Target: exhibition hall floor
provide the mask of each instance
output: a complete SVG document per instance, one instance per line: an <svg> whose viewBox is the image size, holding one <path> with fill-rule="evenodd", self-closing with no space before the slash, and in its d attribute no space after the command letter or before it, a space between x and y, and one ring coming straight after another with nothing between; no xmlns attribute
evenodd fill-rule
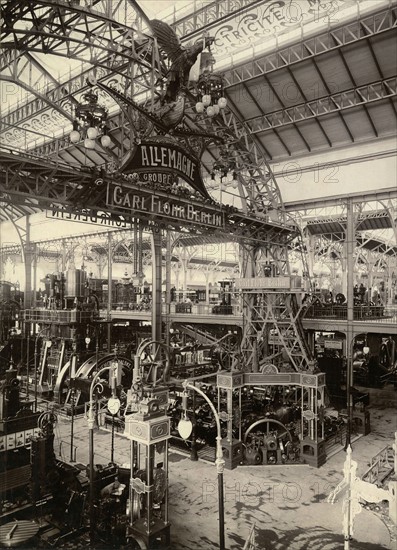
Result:
<svg viewBox="0 0 397 550"><path fill-rule="evenodd" d="M333 505L327 502L328 495L341 480L345 453L341 451L330 458L319 470L306 465L260 466L241 466L232 471L226 470L224 474L226 549L231 550L242 549L254 522L257 548L263 550L341 550L343 546L342 525L342 497ZM195 462L176 451L171 451L169 464L171 540L173 550L212 550L218 547L218 520L217 477L215 465L200 460ZM353 459L358 462L358 476L367 469L371 458L379 451L393 442L396 429L396 393L391 385L381 390L370 390L371 433L358 439L353 445ZM364 508L355 520L354 539L351 543L351 549L370 550L397 549L396 538L384 521L382 510L377 512ZM76 461L88 465L88 423L81 417L74 422L74 443L77 447ZM60 416L56 431L55 449L57 453L61 445L62 460L67 460L70 453L70 417ZM95 464L106 464L110 461L111 435L107 429L95 430ZM129 464L129 441L116 432L115 439L115 461L119 464Z"/></svg>

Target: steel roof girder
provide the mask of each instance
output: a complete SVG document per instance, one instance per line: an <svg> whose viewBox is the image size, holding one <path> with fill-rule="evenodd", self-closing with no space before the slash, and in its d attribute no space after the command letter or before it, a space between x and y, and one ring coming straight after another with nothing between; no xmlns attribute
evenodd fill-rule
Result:
<svg viewBox="0 0 397 550"><path fill-rule="evenodd" d="M235 133L239 139L244 138L245 142L249 142L250 146L246 152L248 153L250 158L244 157L244 165L250 161L251 163L255 162L255 158L262 158L262 166L256 165L254 169L259 177L263 192L262 196L257 195L261 202L265 205L269 205L276 209L282 206L282 200L280 192L276 182L273 176L265 181L266 173L273 174L268 163L267 159L260 155L256 144L250 135L251 133L247 125L236 117L236 116L231 110L223 114L223 121L227 127L233 127ZM244 154L240 147L239 154ZM255 156L253 153L255 150ZM283 216L279 213L282 218Z"/></svg>
<svg viewBox="0 0 397 550"><path fill-rule="evenodd" d="M224 76L226 89L239 84L275 71L287 66L291 66L310 58L314 58L332 50L336 50L348 44L366 39L391 30L397 26L397 8L392 6L387 10L358 19L339 28L304 40L273 53L266 53L262 58L246 62L225 72ZM366 27L367 33L362 32L362 24Z"/></svg>
<svg viewBox="0 0 397 550"><path fill-rule="evenodd" d="M72 121L73 117L70 109L66 110L59 105L53 102L38 91L34 89L22 82L18 79L13 79L8 77L4 76L0 76L0 80L14 83L30 93L35 96L41 101L46 102L47 106L51 107L56 111L57 111L64 117L70 121Z"/></svg>
<svg viewBox="0 0 397 550"><path fill-rule="evenodd" d="M291 107L255 117L246 121L246 123L252 133L257 133L292 124L301 121L349 109L358 106L372 103L397 96L397 76L387 79L334 94Z"/></svg>
<svg viewBox="0 0 397 550"><path fill-rule="evenodd" d="M58 102L67 100L67 96L77 92L77 93L81 93L87 86L83 79L92 69L90 69L73 79L71 83L67 83L55 89L49 90L46 94L50 101ZM45 101L38 105L36 100L31 100L24 105L16 105L15 109L3 117L7 122L10 117L13 121L17 122L30 117L39 110L41 111L47 108L49 106ZM144 84L148 77L147 72L136 76L135 86L138 87L141 85L143 89L149 89L150 83ZM104 65L95 60L94 63L107 73L105 76L100 78L109 79L112 77L111 72L113 67L108 64ZM115 67L117 73L119 74L119 67ZM135 93L140 93L140 89ZM28 110L23 110L26 106ZM84 51L84 46L81 47Z"/></svg>
<svg viewBox="0 0 397 550"><path fill-rule="evenodd" d="M127 27L121 36L122 40L128 37L127 41L129 45L128 50L128 56L126 53L126 62L130 63L131 57L131 28ZM7 49L5 47L4 50L5 54L6 64L11 63L12 61L16 62L19 58L15 52L13 56L7 53ZM151 63L146 62L144 58L146 55L145 53L143 57L136 56L138 58L134 60L140 63L146 64L147 69L151 69ZM114 33L114 22L110 21L106 22L106 24L110 30ZM117 47L114 51L114 55L118 55L123 54L123 49L119 44L118 53L117 51ZM112 68L108 62L102 67L110 72ZM91 60L95 62L100 65L97 56L92 56ZM59 100L59 96L60 90L56 90L57 94L56 100ZM71 56L73 52L70 50L65 54ZM105 48L106 58L108 54L108 48ZM117 22L117 28L122 28L122 26ZM101 42L103 42L103 35L101 38L101 33L99 33ZM81 49L83 51L87 45L85 43ZM119 63L114 67L117 71L119 64ZM115 60L113 55L112 65L114 64ZM62 95L64 92L64 86L62 86ZM86 18L89 14L85 14ZM5 46L4 41L2 46ZM51 95L52 91L49 92ZM101 23L102 27L104 25Z"/></svg>
<svg viewBox="0 0 397 550"><path fill-rule="evenodd" d="M53 0L20 0L19 5L19 11L17 15L20 19L21 10L23 5L27 8L27 12L30 11L32 15L32 19L36 19L34 10L38 7L40 9L48 7L49 11L41 15L42 19L49 13L52 18L58 17L64 26L70 27L73 22L76 27L76 20L79 21L83 20L87 23L89 21L110 25L117 25L117 28L123 29L127 35L133 28L122 23L116 16L121 4L113 2L104 2L100 0L90 0L90 6L85 6ZM129 2L130 5L134 7L138 19L144 15L140 7L134 2ZM12 23L9 18L7 10L9 3L4 9L5 22ZM40 21L41 25L46 24L47 20ZM102 12L94 7L104 8ZM67 15L68 21L64 20Z"/></svg>
<svg viewBox="0 0 397 550"><path fill-rule="evenodd" d="M54 49L59 45L65 44L69 51L71 57L75 54L71 47L73 44L77 52L83 48L90 48L90 51L98 49L108 55L109 51L131 61L131 53L128 54L122 51L122 48L118 48L112 47L111 41L101 36L97 43L92 43L92 39L96 36L90 32L88 37L85 32L81 38L71 36L71 30L62 36L60 28L55 28L51 33L46 30L14 29L13 32L14 36L21 35L24 37L37 37L40 41L43 48L39 48L33 44L26 47L30 51L43 51L43 53L54 53ZM8 48L20 50L19 44L12 44L8 42L3 42L2 46ZM106 29L99 32L106 32ZM42 42L46 39L46 43ZM89 42L87 45L87 39Z"/></svg>
<svg viewBox="0 0 397 550"><path fill-rule="evenodd" d="M252 4L260 4L262 0L233 0L212 0L214 1L204 3L203 7L196 10L192 13L175 22L171 25L179 36L184 37L186 40L191 39L191 35L202 31L208 27L212 26L215 22L220 21L240 12L246 12L248 7Z"/></svg>

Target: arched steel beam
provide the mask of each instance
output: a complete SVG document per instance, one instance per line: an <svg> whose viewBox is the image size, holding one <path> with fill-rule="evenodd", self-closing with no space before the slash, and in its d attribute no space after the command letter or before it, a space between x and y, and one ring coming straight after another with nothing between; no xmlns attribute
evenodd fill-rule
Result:
<svg viewBox="0 0 397 550"><path fill-rule="evenodd" d="M397 25L397 7L390 5L390 7L366 16L361 15L355 20L304 39L273 52L267 53L232 67L224 72L225 88L239 86L242 82L246 83L251 80L262 77L266 74L274 73L284 68L293 66L306 61L311 58L318 58L334 51L358 42L366 42L371 50L371 38L393 31ZM379 74L381 79L385 78L378 63ZM375 55L374 61L378 62Z"/></svg>
<svg viewBox="0 0 397 550"><path fill-rule="evenodd" d="M55 28L53 32L33 30L29 29L13 29L13 34L25 37L38 37L37 44L41 44L41 49L34 45L27 44L28 50L45 54L57 54L52 48L57 47L61 44L71 44L83 46L82 51L87 49L105 51L109 56L114 55L133 61L136 60L142 61L131 52L125 52L111 45L115 43L102 36L102 41L106 45L101 45L89 42L83 39L88 34L74 28L73 32L82 35L82 39L69 36L62 35L62 27L53 25ZM3 42L2 48L7 49L14 49L24 51L25 46L21 47L18 43ZM47 47L43 42L43 38L52 39L59 43ZM73 55L67 47L67 57L74 58L76 54ZM92 59L87 60L83 58L84 61L93 63L100 60ZM128 49L124 46L125 50Z"/></svg>
<svg viewBox="0 0 397 550"><path fill-rule="evenodd" d="M31 57L31 53L26 52L50 53L84 61L92 64L109 74L114 73L124 75L126 68L133 60L148 70L152 70L152 63L146 60L147 49L144 44L145 40L149 43L151 39L149 35L144 35L143 32L126 25L113 18L119 15L121 2L115 3L105 3L94 0L90 3L90 7L97 3L100 7L104 6L104 12L94 11L85 7L70 5L57 1L30 1L22 0L18 3L8 2L3 8L2 14L5 24L2 29L2 34L11 33L14 39L18 32L13 24L13 19L10 15L15 7L16 13L14 19L19 20L22 13L26 16L31 16L32 29L21 30L25 37L32 39L8 44L3 38L2 42L3 52L0 58L2 68L9 67L10 77L29 69L26 64L21 71L17 66L22 54ZM57 45L66 43L66 52L49 49L49 45L42 46L47 36L57 41ZM64 93L65 84L61 84L55 90L49 90L46 95L52 97L53 101L64 99ZM81 59L81 54L87 46L87 41L92 50L101 50L102 54L92 56L89 60ZM82 40L75 40L76 49L69 45L73 43L74 36L68 36L67 31L59 32L69 27L72 29L72 33L81 35ZM34 17L36 9L42 10L46 6L50 9L41 16ZM55 33L45 33L46 24L58 31ZM143 16L141 8L131 4L139 13L139 17ZM43 68L42 75L48 80L49 76ZM68 91L75 92L77 88L73 87ZM38 71L41 66L37 61ZM143 43L142 50L138 49ZM14 44L17 48L13 49Z"/></svg>
<svg viewBox="0 0 397 550"><path fill-rule="evenodd" d="M10 82L16 84L36 97L44 101L55 110L57 111L70 121L72 122L74 119L73 115L69 113L61 107L42 94L38 91L32 88L23 82L8 76L0 74L0 81Z"/></svg>
<svg viewBox="0 0 397 550"><path fill-rule="evenodd" d="M143 9L141 8L136 0L127 0L128 4L129 4L135 9L138 11L142 18L146 23L149 27L150 25L150 20L149 18Z"/></svg>
<svg viewBox="0 0 397 550"><path fill-rule="evenodd" d="M60 32L59 36L53 35L54 38L65 38L65 30L73 27L73 32L94 36L97 32L102 45L105 40L109 45L104 49L113 53L120 53L114 48L115 36L110 40L105 38L104 29L100 30L96 29L90 31L90 20L107 25L107 30L112 36L116 33L123 39L138 30L120 22L114 18L119 6L113 11L111 2L105 3L100 0L91 0L89 9L76 4L68 4L54 0L21 0L17 5L16 17L12 18L10 14L15 3L8 3L3 9L3 20L5 24L2 29L4 34L22 34L26 37L37 35L37 42L43 41L41 34L51 36L43 30L46 25L56 26ZM24 30L15 28L14 23L20 19L23 14L25 22L30 20L26 17L31 13L32 23L37 31L30 29ZM36 7L50 9L40 16L33 16ZM93 5L105 6L104 13L92 10ZM32 45L23 43L20 49L31 48ZM103 50L101 45L90 44ZM83 26L81 32L78 28L79 23ZM139 36L145 36L141 30ZM3 47L7 44L3 41ZM69 18L64 16L69 14ZM54 22L59 20L59 24Z"/></svg>
<svg viewBox="0 0 397 550"><path fill-rule="evenodd" d="M334 113L340 114L341 112L392 98L397 96L397 77L392 77L387 79L360 86L356 88L352 88L334 94L330 93L323 97L286 108L259 115L246 120L245 123L252 134L262 133L290 125L294 125L300 122L325 116Z"/></svg>
<svg viewBox="0 0 397 550"><path fill-rule="evenodd" d="M386 205L384 201L379 200L378 202L381 204L389 216L393 231L396 242L397 244L397 222L396 217L391 210L388 205Z"/></svg>

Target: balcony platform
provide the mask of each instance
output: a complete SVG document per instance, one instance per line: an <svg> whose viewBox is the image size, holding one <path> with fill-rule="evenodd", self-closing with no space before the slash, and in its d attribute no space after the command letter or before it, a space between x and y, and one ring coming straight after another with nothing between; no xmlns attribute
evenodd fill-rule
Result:
<svg viewBox="0 0 397 550"><path fill-rule="evenodd" d="M218 325L223 324L239 326L243 326L243 316L241 310L238 306L232 308L232 313L228 314L216 313L213 312L216 306L203 304L191 306L191 312L178 312L167 313L171 323L180 323ZM363 316L357 319L353 320L353 329L355 334L371 332L371 333L388 334L397 334L397 309L386 309L384 317L376 316ZM347 332L347 319L332 317L328 317L306 318L302 320L304 330L334 331ZM142 311L130 310L111 310L111 319L119 321L137 320L151 322L151 310ZM165 303L163 305L163 316L167 315Z"/></svg>

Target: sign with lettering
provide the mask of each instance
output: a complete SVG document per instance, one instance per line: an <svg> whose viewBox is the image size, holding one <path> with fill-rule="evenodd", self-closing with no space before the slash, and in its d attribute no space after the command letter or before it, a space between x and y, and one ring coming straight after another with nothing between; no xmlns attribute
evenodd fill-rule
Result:
<svg viewBox="0 0 397 550"><path fill-rule="evenodd" d="M343 340L324 340L324 348L327 349L338 349L338 350L342 349L343 344L342 341Z"/></svg>
<svg viewBox="0 0 397 550"><path fill-rule="evenodd" d="M245 50L251 59L252 53L248 48L264 42L267 38L271 38L289 33L293 30L306 24L315 23L319 26L329 24L335 24L344 18L343 11L354 6L356 0L265 0L253 7L249 5L245 10L240 10L234 15L223 20L221 24L214 19L214 24L208 30L209 34L215 38L212 48L212 52L217 61L231 54L236 54L240 51Z"/></svg>
<svg viewBox="0 0 397 550"><path fill-rule="evenodd" d="M103 227L126 228L131 229L133 226L133 220L127 218L122 216L114 216L112 217L110 213L102 211L98 211L87 209L81 209L77 211L71 209L59 207L54 207L46 211L46 218L77 222L80 223L86 223L99 225Z"/></svg>
<svg viewBox="0 0 397 550"><path fill-rule="evenodd" d="M291 278L288 276L281 276L279 277L261 277L245 278L235 279L235 289L276 289L280 288L285 289L291 289Z"/></svg>
<svg viewBox="0 0 397 550"><path fill-rule="evenodd" d="M235 279L235 289L277 289L279 288L284 289L295 290L300 291L302 287L301 277L293 275L294 276L261 277L245 278Z"/></svg>
<svg viewBox="0 0 397 550"><path fill-rule="evenodd" d="M123 173L136 173L141 174L141 179L144 181L163 184L165 189L170 186L175 180L175 176L179 176L204 197L209 198L209 196L201 176L200 165L200 161L178 144L169 140L153 141L143 141L132 150L131 155L124 164L122 168Z"/></svg>
<svg viewBox="0 0 397 550"><path fill-rule="evenodd" d="M155 194L149 190L139 190L127 185L122 185L109 182L107 190L107 196L106 203L111 209L127 211L129 216L134 217L139 217L139 212L148 216L153 215L159 218L167 218L182 222L192 223L196 225L201 225L219 228L224 226L224 213L208 208L204 205L195 204L194 202L181 201L177 195L173 196L159 193Z"/></svg>

